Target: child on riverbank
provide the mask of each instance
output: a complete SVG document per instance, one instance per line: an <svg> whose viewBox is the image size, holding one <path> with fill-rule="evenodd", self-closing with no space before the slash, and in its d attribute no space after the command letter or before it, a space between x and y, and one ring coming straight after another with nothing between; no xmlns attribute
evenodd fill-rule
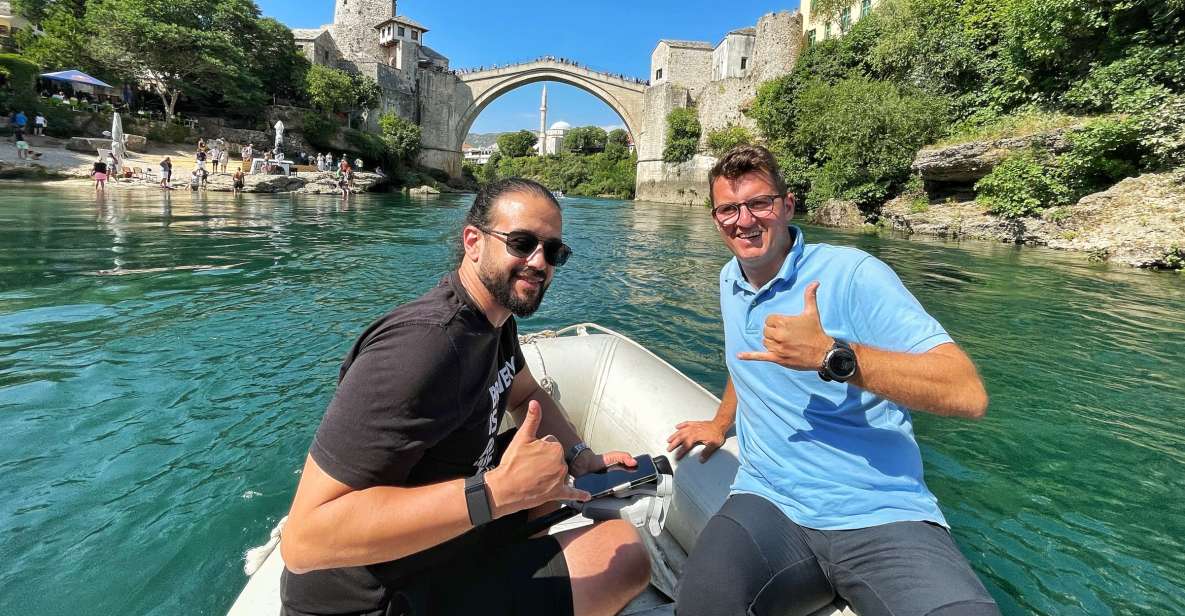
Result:
<svg viewBox="0 0 1185 616"><path fill-rule="evenodd" d="M108 176L108 167L101 157L94 162L91 175L95 182L94 187L96 191L105 191L105 186Z"/></svg>

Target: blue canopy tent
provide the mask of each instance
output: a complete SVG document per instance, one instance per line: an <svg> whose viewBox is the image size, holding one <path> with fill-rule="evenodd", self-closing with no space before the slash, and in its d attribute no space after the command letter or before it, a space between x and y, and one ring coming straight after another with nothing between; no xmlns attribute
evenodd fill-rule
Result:
<svg viewBox="0 0 1185 616"><path fill-rule="evenodd" d="M64 81L79 84L108 88L112 88L111 85L78 70L67 70L40 74L40 78L58 81Z"/></svg>

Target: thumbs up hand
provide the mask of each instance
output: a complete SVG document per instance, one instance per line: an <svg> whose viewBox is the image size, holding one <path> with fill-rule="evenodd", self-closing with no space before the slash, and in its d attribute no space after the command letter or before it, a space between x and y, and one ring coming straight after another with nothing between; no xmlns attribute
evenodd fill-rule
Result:
<svg viewBox="0 0 1185 616"><path fill-rule="evenodd" d="M737 355L738 359L749 361L765 361L772 362L793 370L817 370L827 352L834 343L834 339L824 332L819 315L817 297L818 282L812 282L804 291L804 311L796 316L771 315L766 319L763 333L765 352L742 352Z"/></svg>
<svg viewBox="0 0 1185 616"><path fill-rule="evenodd" d="M486 483L492 503L495 517L538 506L548 502L570 500L587 501L591 497L586 491L574 489L568 482L568 467L564 459L563 446L553 436L537 437L542 411L538 402L533 400L529 403L525 418L507 448L498 467L486 473Z"/></svg>

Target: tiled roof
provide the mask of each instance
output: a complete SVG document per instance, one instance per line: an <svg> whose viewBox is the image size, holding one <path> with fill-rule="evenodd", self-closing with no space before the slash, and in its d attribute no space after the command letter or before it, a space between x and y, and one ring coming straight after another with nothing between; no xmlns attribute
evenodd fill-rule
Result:
<svg viewBox="0 0 1185 616"><path fill-rule="evenodd" d="M728 33L730 35L735 34L755 36L757 30L753 27L742 28L733 30Z"/></svg>
<svg viewBox="0 0 1185 616"><path fill-rule="evenodd" d="M416 28L425 32L429 31L425 26L405 16L396 16L394 21Z"/></svg>
<svg viewBox="0 0 1185 616"><path fill-rule="evenodd" d="M326 31L323 27L318 29L291 29L295 40L309 40L317 38L321 34Z"/></svg>

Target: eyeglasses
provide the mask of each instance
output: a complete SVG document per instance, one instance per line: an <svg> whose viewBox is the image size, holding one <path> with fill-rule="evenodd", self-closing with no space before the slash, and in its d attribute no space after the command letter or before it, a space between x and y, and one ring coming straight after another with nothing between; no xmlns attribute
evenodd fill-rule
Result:
<svg viewBox="0 0 1185 616"><path fill-rule="evenodd" d="M726 225L735 223L739 217L742 207L747 208L752 216L762 218L772 215L773 206L777 199L785 197L781 195L761 195L740 203L732 203L722 204L713 208L711 213L718 222Z"/></svg>
<svg viewBox="0 0 1185 616"><path fill-rule="evenodd" d="M502 232L489 229L479 229L485 233L499 237L505 242L508 251L512 256L525 259L532 256L542 242L544 259L549 264L556 267L564 265L572 254L572 249L558 239L542 240L530 232L522 231Z"/></svg>

